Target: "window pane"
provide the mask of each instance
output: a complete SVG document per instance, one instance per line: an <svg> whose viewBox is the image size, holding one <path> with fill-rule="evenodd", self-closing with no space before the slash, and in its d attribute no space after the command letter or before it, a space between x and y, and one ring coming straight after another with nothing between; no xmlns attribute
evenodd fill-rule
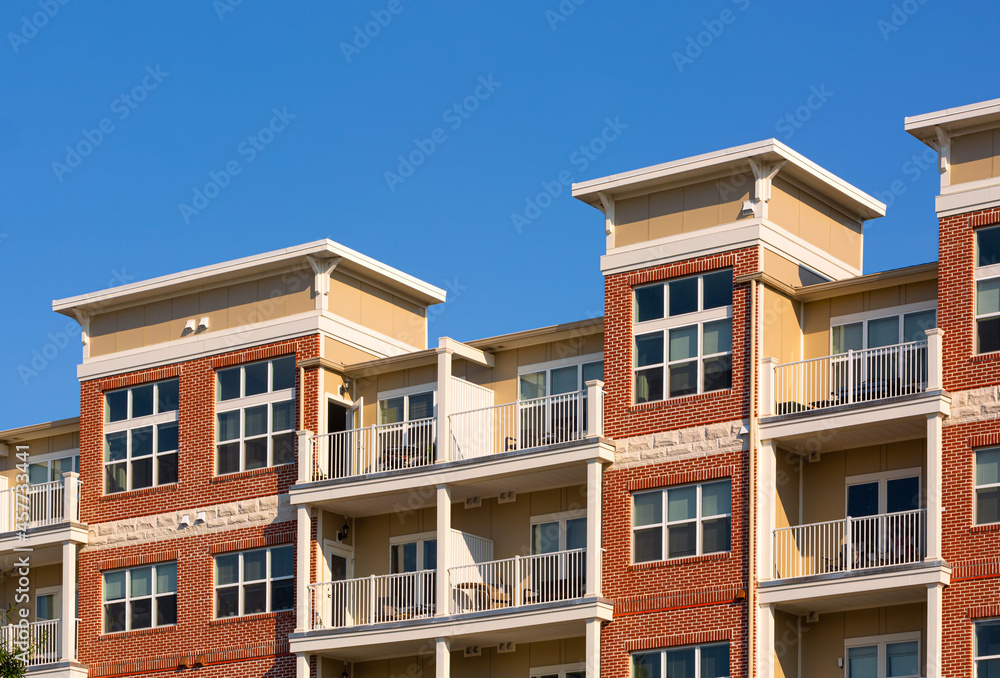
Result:
<svg viewBox="0 0 1000 678"><path fill-rule="evenodd" d="M225 441L238 439L240 435L240 422L239 418L241 414L239 410L219 413L217 417L218 421L217 430L217 440L221 442Z"/></svg>
<svg viewBox="0 0 1000 678"><path fill-rule="evenodd" d="M48 464L43 462L43 463L30 464L28 471L29 479L29 484L40 484L49 482L49 468Z"/></svg>
<svg viewBox="0 0 1000 678"><path fill-rule="evenodd" d="M559 539L560 531L558 522L548 522L546 523L535 524L531 526L532 539L531 540L531 555L537 554L552 553L560 550Z"/></svg>
<svg viewBox="0 0 1000 678"><path fill-rule="evenodd" d="M886 674L887 678L919 675L919 666L918 645L916 641L898 643L891 643L886 645Z"/></svg>
<svg viewBox="0 0 1000 678"><path fill-rule="evenodd" d="M662 527L656 527L640 530L636 530L634 534L634 562L638 563L656 561L663 559L662 540Z"/></svg>
<svg viewBox="0 0 1000 678"><path fill-rule="evenodd" d="M139 489L152 486L152 479L153 459L150 457L141 457L132 461L132 482L131 489Z"/></svg>
<svg viewBox="0 0 1000 678"><path fill-rule="evenodd" d="M666 676L669 678L695 678L696 674L695 669L695 648L685 648L685 649L666 651Z"/></svg>
<svg viewBox="0 0 1000 678"><path fill-rule="evenodd" d="M277 548L271 549L271 578L278 578L293 575L293 546Z"/></svg>
<svg viewBox="0 0 1000 678"><path fill-rule="evenodd" d="M416 542L401 544L394 544L390 546L391 573L394 574L416 571Z"/></svg>
<svg viewBox="0 0 1000 678"><path fill-rule="evenodd" d="M725 678L730 675L729 666L729 644L723 644L721 645L704 646L700 650L700 661L701 665L700 678Z"/></svg>
<svg viewBox="0 0 1000 678"><path fill-rule="evenodd" d="M636 654L632 656L632 678L661 678L661 654L657 652L652 653Z"/></svg>
<svg viewBox="0 0 1000 678"><path fill-rule="evenodd" d="M222 444L218 446L218 475L237 472L240 470L240 443L236 442L234 443Z"/></svg>
<svg viewBox="0 0 1000 678"><path fill-rule="evenodd" d="M582 366L583 381L585 385L586 381L596 380L604 380L603 360L598 362L587 363Z"/></svg>
<svg viewBox="0 0 1000 678"><path fill-rule="evenodd" d="M702 524L703 531L702 540L702 553L708 553L730 551L730 541L731 521L729 517L704 521Z"/></svg>
<svg viewBox="0 0 1000 678"><path fill-rule="evenodd" d="M261 613L267 611L267 582L262 582L244 586L244 609L243 614L247 615Z"/></svg>
<svg viewBox="0 0 1000 678"><path fill-rule="evenodd" d="M1000 263L1000 228L984 228L976 231L977 257L977 266L986 266Z"/></svg>
<svg viewBox="0 0 1000 678"><path fill-rule="evenodd" d="M156 598L156 625L160 626L176 624L176 595L167 595Z"/></svg>
<svg viewBox="0 0 1000 678"><path fill-rule="evenodd" d="M863 324L859 322L848 325L837 326L833 328L832 350L833 354L845 353L850 350L863 350Z"/></svg>
<svg viewBox="0 0 1000 678"><path fill-rule="evenodd" d="M703 278L703 296L704 298L703 309L707 309L719 307L727 306L732 304L732 287L733 279L731 269L704 275Z"/></svg>
<svg viewBox="0 0 1000 678"><path fill-rule="evenodd" d="M581 389L578 383L578 367L575 365L568 367L560 368L551 370L550 378L551 382L550 394L554 395L575 392Z"/></svg>
<svg viewBox="0 0 1000 678"><path fill-rule="evenodd" d="M134 457L151 455L153 451L153 431L152 427L143 427L131 430L131 456Z"/></svg>
<svg viewBox="0 0 1000 678"><path fill-rule="evenodd" d="M652 334L640 335L635 338L636 343L635 366L640 367L651 365L659 364L663 362L663 332L657 332Z"/></svg>
<svg viewBox="0 0 1000 678"><path fill-rule="evenodd" d="M295 379L295 356L288 356L272 360L272 390L276 391L293 388Z"/></svg>
<svg viewBox="0 0 1000 678"><path fill-rule="evenodd" d="M267 550L260 550L243 552L243 582L262 580L266 578L266 568Z"/></svg>
<svg viewBox="0 0 1000 678"><path fill-rule="evenodd" d="M703 360L703 391L707 392L711 391L728 389L732 387L732 359L730 355L715 357Z"/></svg>
<svg viewBox="0 0 1000 678"><path fill-rule="evenodd" d="M977 282L976 313L978 315L992 314L1000 312L1000 278L994 278L996 279L984 280Z"/></svg>
<svg viewBox="0 0 1000 678"><path fill-rule="evenodd" d="M106 467L106 494L121 492L126 490L127 473L126 462L110 465Z"/></svg>
<svg viewBox="0 0 1000 678"><path fill-rule="evenodd" d="M238 604L239 598L239 588L236 586L216 590L216 618L222 618L236 616L239 614Z"/></svg>
<svg viewBox="0 0 1000 678"><path fill-rule="evenodd" d="M268 405L261 405L244 409L244 436L247 437L259 436L267 433L267 425Z"/></svg>
<svg viewBox="0 0 1000 678"><path fill-rule="evenodd" d="M728 320L717 321L705 324L703 328L703 355L709 355L720 353L731 352L732 321Z"/></svg>
<svg viewBox="0 0 1000 678"><path fill-rule="evenodd" d="M988 621L975 624L975 657L997 656L1000 655L1000 621Z"/></svg>
<svg viewBox="0 0 1000 678"><path fill-rule="evenodd" d="M919 477L914 476L906 478L891 479L886 482L886 513L894 513L912 510L920 508L920 490Z"/></svg>
<svg viewBox="0 0 1000 678"><path fill-rule="evenodd" d="M423 553L422 570L435 569L437 565L437 544L436 539L430 539L423 542Z"/></svg>
<svg viewBox="0 0 1000 678"><path fill-rule="evenodd" d="M989 319L977 320L977 353L987 353L1000 350L1000 317L995 317Z"/></svg>
<svg viewBox="0 0 1000 678"><path fill-rule="evenodd" d="M978 486L1000 483L1000 448L987 449L976 451L976 461L975 484Z"/></svg>
<svg viewBox="0 0 1000 678"><path fill-rule="evenodd" d="M894 316L892 317L868 321L868 347L873 348L894 345L899 343L899 318Z"/></svg>
<svg viewBox="0 0 1000 678"><path fill-rule="evenodd" d="M132 409L131 416L134 418L153 414L153 410L154 402L153 403L154 388L152 384L132 388Z"/></svg>
<svg viewBox="0 0 1000 678"><path fill-rule="evenodd" d="M155 591L157 594L172 593L176 593L176 563L165 563L156 566L156 587Z"/></svg>
<svg viewBox="0 0 1000 678"><path fill-rule="evenodd" d="M409 396L409 408L408 419L410 421L429 418L434 416L433 404L434 400L434 392L426 392Z"/></svg>
<svg viewBox="0 0 1000 678"><path fill-rule="evenodd" d="M976 661L977 678L1000 678L1000 659L994 659L990 660Z"/></svg>
<svg viewBox="0 0 1000 678"><path fill-rule="evenodd" d="M152 591L152 570L150 566L143 568L137 568L130 571L130 597L146 596L150 595Z"/></svg>
<svg viewBox="0 0 1000 678"><path fill-rule="evenodd" d="M671 522L696 518L697 486L688 486L669 490L667 494L667 520Z"/></svg>
<svg viewBox="0 0 1000 678"><path fill-rule="evenodd" d="M640 322L662 318L664 315L664 286L660 284L635 288L635 321Z"/></svg>
<svg viewBox="0 0 1000 678"><path fill-rule="evenodd" d="M286 579L271 583L271 611L286 610L292 609L294 600L294 579Z"/></svg>
<svg viewBox="0 0 1000 678"><path fill-rule="evenodd" d="M217 400L222 401L239 398L240 396L240 380L241 368L236 367L217 371Z"/></svg>
<svg viewBox="0 0 1000 678"><path fill-rule="evenodd" d="M848 675L852 678L878 678L878 646L865 646L863 647L848 648Z"/></svg>
<svg viewBox="0 0 1000 678"><path fill-rule="evenodd" d="M693 361L686 363L681 363L669 366L669 393L670 397L676 397L690 394L697 393L697 361Z"/></svg>
<svg viewBox="0 0 1000 678"><path fill-rule="evenodd" d="M729 514L731 509L731 481L728 481L705 484L702 488L702 516L711 516L716 515Z"/></svg>
<svg viewBox="0 0 1000 678"><path fill-rule="evenodd" d="M696 555L697 551L697 525L694 521L690 523L684 523L668 527L668 558L674 558Z"/></svg>
<svg viewBox="0 0 1000 678"><path fill-rule="evenodd" d="M162 452L176 450L178 449L178 423L170 423L168 424L160 424L157 428L157 452Z"/></svg>
<svg viewBox="0 0 1000 678"><path fill-rule="evenodd" d="M875 515L878 513L878 482L848 485L847 513L850 517L861 517Z"/></svg>
<svg viewBox="0 0 1000 678"><path fill-rule="evenodd" d="M669 361L674 361L688 359L697 356L698 338L698 325L683 327L669 330Z"/></svg>
<svg viewBox="0 0 1000 678"><path fill-rule="evenodd" d="M105 604L104 609L104 633L112 633L126 630L125 622L126 604L123 602L117 603Z"/></svg>
<svg viewBox="0 0 1000 678"><path fill-rule="evenodd" d="M669 283L669 315L672 316L693 312L698 310L698 277L692 277L684 279L673 281Z"/></svg>
<svg viewBox="0 0 1000 678"><path fill-rule="evenodd" d="M106 393L107 409L106 421L111 422L121 421L128 418L127 406L128 400L128 389L123 389Z"/></svg>
<svg viewBox="0 0 1000 678"><path fill-rule="evenodd" d="M404 420L404 400L402 396L379 401L378 421L380 424L397 423Z"/></svg>
<svg viewBox="0 0 1000 678"><path fill-rule="evenodd" d="M103 598L104 601L111 601L125 598L126 571L118 571L104 573Z"/></svg>
<svg viewBox="0 0 1000 678"><path fill-rule="evenodd" d="M976 524L987 524L1000 522L1000 487L997 488L976 490Z"/></svg>
<svg viewBox="0 0 1000 678"><path fill-rule="evenodd" d="M268 362L258 362L249 364L244 366L244 396L250 396L268 392Z"/></svg>
<svg viewBox="0 0 1000 678"><path fill-rule="evenodd" d="M663 399L663 367L657 367L650 369L641 371L636 373L635 395L637 403L658 401Z"/></svg>
<svg viewBox="0 0 1000 678"><path fill-rule="evenodd" d="M654 524L658 524L662 522L662 493L657 492L634 495L633 526L640 526Z"/></svg>
<svg viewBox="0 0 1000 678"><path fill-rule="evenodd" d="M926 330L936 327L936 310L923 311L925 312L912 313L905 315L903 321L903 342L923 341L926 340Z"/></svg>
<svg viewBox="0 0 1000 678"><path fill-rule="evenodd" d="M277 465L290 463L294 461L294 434L290 432L285 433L272 436L272 450L273 464Z"/></svg>
<svg viewBox="0 0 1000 678"><path fill-rule="evenodd" d="M581 549L586 547L586 518L579 518L577 519L570 519L566 521L566 544L565 546L567 550Z"/></svg>
<svg viewBox="0 0 1000 678"><path fill-rule="evenodd" d="M106 461L118 461L127 458L127 432L111 433L106 435Z"/></svg>
<svg viewBox="0 0 1000 678"><path fill-rule="evenodd" d="M62 479L65 472L77 472L76 467L79 457L76 456L52 460L52 479L57 480Z"/></svg>
<svg viewBox="0 0 1000 678"><path fill-rule="evenodd" d="M238 579L239 554L234 553L232 554L220 555L215 558L216 568L216 585L224 585L236 583Z"/></svg>
<svg viewBox="0 0 1000 678"><path fill-rule="evenodd" d="M150 628L152 621L152 599L133 600L129 604L130 610L130 629Z"/></svg>
<svg viewBox="0 0 1000 678"><path fill-rule="evenodd" d="M178 410L179 404L179 379L171 379L157 384L157 412L165 412Z"/></svg>
<svg viewBox="0 0 1000 678"><path fill-rule="evenodd" d="M158 456L157 461L157 484L163 485L177 482L177 460L178 456L175 452L174 454L167 454Z"/></svg>
<svg viewBox="0 0 1000 678"><path fill-rule="evenodd" d="M244 441L245 455L245 461L244 470L248 470L266 467L268 465L267 452L268 441L267 437Z"/></svg>

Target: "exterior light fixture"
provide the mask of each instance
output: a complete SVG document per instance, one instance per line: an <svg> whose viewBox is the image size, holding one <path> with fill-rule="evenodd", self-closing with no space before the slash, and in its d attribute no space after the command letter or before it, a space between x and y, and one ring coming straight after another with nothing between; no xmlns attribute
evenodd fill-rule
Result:
<svg viewBox="0 0 1000 678"><path fill-rule="evenodd" d="M348 536L349 532L349 525L346 519L344 524L340 531L337 532L337 536L338 540L342 542L346 540Z"/></svg>

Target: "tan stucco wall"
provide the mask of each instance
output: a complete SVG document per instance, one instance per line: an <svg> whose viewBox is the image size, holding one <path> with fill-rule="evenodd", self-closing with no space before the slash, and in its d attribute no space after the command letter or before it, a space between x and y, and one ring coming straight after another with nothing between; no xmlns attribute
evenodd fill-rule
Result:
<svg viewBox="0 0 1000 678"><path fill-rule="evenodd" d="M339 316L392 337L418 349L426 348L426 310L420 306L382 289L335 270L332 274L328 306L330 311Z"/></svg>
<svg viewBox="0 0 1000 678"><path fill-rule="evenodd" d="M761 266L762 270L784 283L792 287L800 287L825 282L825 278L794 262L764 247L762 251Z"/></svg>
<svg viewBox="0 0 1000 678"><path fill-rule="evenodd" d="M950 181L951 185L991 178L1000 176L1000 128L954 137L951 142L951 151L950 164L951 172Z"/></svg>
<svg viewBox="0 0 1000 678"><path fill-rule="evenodd" d="M748 199L752 181L744 174L727 179L707 181L636 197L615 201L615 226L614 245L618 247L699 230L734 222L740 219L743 201Z"/></svg>
<svg viewBox="0 0 1000 678"><path fill-rule="evenodd" d="M61 586L61 564L54 564L31 569L29 576L29 598L27 602L16 603L17 590L19 586L19 578L16 572L3 578L0 584L0 609L5 610L14 604L18 608L25 608L29 610L29 620L35 620L35 596L38 589ZM10 620L15 624L18 619L16 611L11 614Z"/></svg>
<svg viewBox="0 0 1000 678"><path fill-rule="evenodd" d="M764 287L762 298L762 349L764 357L776 357L781 364L801 360L802 331L799 324L800 302L795 301L768 287Z"/></svg>
<svg viewBox="0 0 1000 678"><path fill-rule="evenodd" d="M862 229L861 224L804 190L781 178L780 174L772 181L772 192L768 212L769 219L786 230L849 265L860 269L862 260Z"/></svg>

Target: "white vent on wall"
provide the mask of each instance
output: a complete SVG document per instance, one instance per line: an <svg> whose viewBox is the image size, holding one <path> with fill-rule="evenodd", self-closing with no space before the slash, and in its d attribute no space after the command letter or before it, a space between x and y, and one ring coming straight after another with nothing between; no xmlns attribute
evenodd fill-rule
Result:
<svg viewBox="0 0 1000 678"><path fill-rule="evenodd" d="M504 492L499 495L498 502L499 504L512 503L516 501L516 492L512 491Z"/></svg>
<svg viewBox="0 0 1000 678"><path fill-rule="evenodd" d="M516 644L512 642L505 642L507 643L502 643L497 646L497 653L512 653L516 651Z"/></svg>
<svg viewBox="0 0 1000 678"><path fill-rule="evenodd" d="M478 646L473 646L465 648L464 653L464 657L476 657L481 656L481 648Z"/></svg>
<svg viewBox="0 0 1000 678"><path fill-rule="evenodd" d="M468 509L473 508L477 508L482 506L482 501L481 497L470 497L465 500L465 508Z"/></svg>

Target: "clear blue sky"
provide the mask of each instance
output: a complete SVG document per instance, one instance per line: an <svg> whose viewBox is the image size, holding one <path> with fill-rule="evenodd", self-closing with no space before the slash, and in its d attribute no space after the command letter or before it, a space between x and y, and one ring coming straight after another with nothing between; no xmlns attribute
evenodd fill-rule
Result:
<svg viewBox="0 0 1000 678"><path fill-rule="evenodd" d="M3 314L0 429L78 414L78 333L64 349L67 320L51 311L50 300L327 237L450 290L451 300L431 325L431 335L468 339L602 314L602 216L563 192L519 231L510 217L565 170L579 181L774 136L883 201L894 180L901 192L865 236L865 269L872 272L936 259L935 171L910 162L925 148L903 131L903 117L1000 96L996 75L997 3L941 0L806 2L719 0L695 3L521 0L492 3L435 3L428 0L367 0L363 2L102 2L79 0L5 0L0 7L0 266ZM602 132L608 119L627 125L599 155L573 155ZM433 152L405 178L397 156L417 151L415 140L432 139ZM228 166L239 171L205 204L193 196ZM35 350L52 356L30 375Z"/></svg>

